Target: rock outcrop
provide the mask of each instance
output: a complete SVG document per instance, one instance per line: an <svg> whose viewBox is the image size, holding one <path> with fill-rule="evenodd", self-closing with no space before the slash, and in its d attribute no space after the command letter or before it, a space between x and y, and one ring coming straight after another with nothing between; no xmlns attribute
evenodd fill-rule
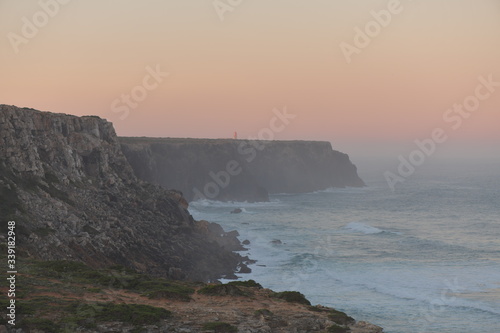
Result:
<svg viewBox="0 0 500 333"><path fill-rule="evenodd" d="M194 220L187 210L187 203L179 191L168 191L159 186L147 183L137 178L122 151L111 123L94 116L78 117L4 105L0 105L0 215L2 230L6 229L6 221L12 220L16 221L18 249L26 255L41 259L68 259L82 261L94 267L118 264L152 274L170 278L208 281L231 275L243 266L244 259L231 251L241 247L234 233L225 233L220 227Z"/></svg>
<svg viewBox="0 0 500 333"><path fill-rule="evenodd" d="M358 175L356 167L349 159L348 155L334 150L329 142L296 141L257 141L218 139L188 139L128 137L119 138L124 153L138 178L164 186L162 187L180 189L189 201L199 199L211 199L223 201L269 201L268 194L285 193L301 193L322 190L332 187L360 187L365 185Z"/></svg>

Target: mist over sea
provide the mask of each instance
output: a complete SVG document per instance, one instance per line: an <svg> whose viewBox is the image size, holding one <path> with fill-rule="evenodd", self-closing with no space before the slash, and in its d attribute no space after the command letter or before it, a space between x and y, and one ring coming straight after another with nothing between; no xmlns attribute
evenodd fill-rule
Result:
<svg viewBox="0 0 500 333"><path fill-rule="evenodd" d="M358 320L366 320L383 327L387 333L439 332L443 333L500 332L500 162L467 162L455 161L437 164L421 169L392 193L382 175L383 169L360 173L369 187L362 188L332 189L308 194L272 195L270 203L225 203L213 201L199 201L191 203L190 210L196 219L204 219L219 223L227 230L239 230L241 240L248 239L251 243L244 253L257 260L252 273L240 275L244 279L255 279L264 286L278 291L299 290L314 304L323 304L346 312ZM229 214L235 208L243 208L242 214Z"/></svg>

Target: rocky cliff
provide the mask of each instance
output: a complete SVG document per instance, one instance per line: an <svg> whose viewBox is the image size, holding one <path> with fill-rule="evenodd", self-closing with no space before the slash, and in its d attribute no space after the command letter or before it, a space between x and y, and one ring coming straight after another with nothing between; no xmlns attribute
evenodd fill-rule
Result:
<svg viewBox="0 0 500 333"><path fill-rule="evenodd" d="M166 188L174 188L182 191L189 201L204 198L225 201L268 201L268 194L310 192L335 187L360 187L365 185L358 175L356 167L349 159L348 155L333 150L330 142L292 141L257 141L218 139L128 138L119 138L124 154L132 166L137 177L150 182L161 185Z"/></svg>
<svg viewBox="0 0 500 333"><path fill-rule="evenodd" d="M226 232L218 224L194 220L187 209L189 205L179 191L165 189L138 179L124 154L111 123L94 116L79 117L0 105L0 250L0 259L7 261L6 241L7 221L15 221L17 266L21 275L17 282L19 288L15 327L5 311L0 317L0 332L167 332L235 331L248 332L335 332L380 333L382 328L363 322L357 322L342 312L319 306L313 306L298 292L273 293L253 281L211 285L183 280L206 281L234 277L234 271L247 272L249 259L232 252L241 248L236 231ZM230 161L222 165L229 178L220 172L215 174L219 182L233 181L239 169L249 170ZM13 300L1 299L0 304L5 309ZM256 173L246 185L265 175ZM293 176L294 168L288 168L287 177ZM278 177L274 184L279 190L281 181ZM146 152L142 144L134 147ZM5 295L8 289L4 286L0 292ZM284 154L278 146L275 154ZM142 162L154 164L154 158ZM256 186L257 196L263 190ZM234 156L230 149L227 158ZM220 155L216 146L213 152Z"/></svg>
<svg viewBox="0 0 500 333"><path fill-rule="evenodd" d="M18 249L28 256L43 259L68 259L82 261L94 267L118 264L152 274L176 279L211 280L226 276L231 276L244 259L233 252L239 245L234 233L226 233L216 224L194 221L187 209L187 203L177 191L170 191L137 179L122 151L111 123L94 116L81 117L44 112L0 104L0 217L3 236L8 219L16 221Z"/></svg>

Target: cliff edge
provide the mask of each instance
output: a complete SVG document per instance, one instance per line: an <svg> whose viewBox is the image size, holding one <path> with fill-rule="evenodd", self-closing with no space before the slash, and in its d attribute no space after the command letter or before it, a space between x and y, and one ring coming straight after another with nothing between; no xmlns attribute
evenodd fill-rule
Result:
<svg viewBox="0 0 500 333"><path fill-rule="evenodd" d="M137 177L150 182L161 185L166 188L174 188L182 191L188 200L207 199L226 201L269 201L268 194L285 193L306 193L334 187L361 187L365 185L358 175L356 166L351 162L348 155L334 150L329 142L301 141L258 141L219 139L200 139L120 137L123 152L132 166Z"/></svg>
<svg viewBox="0 0 500 333"><path fill-rule="evenodd" d="M179 192L167 190L137 179L122 151L111 123L94 116L79 117L70 115L44 112L0 104L0 214L2 234L6 234L7 221L12 220L16 221L18 247L25 255L45 260L65 259L82 261L93 267L102 267L106 265L121 265L154 275L177 279L184 279L204 281L214 280L224 276L231 277L245 259L232 252L240 247L235 233L225 233L218 225L204 221L195 221L187 210L187 203Z"/></svg>

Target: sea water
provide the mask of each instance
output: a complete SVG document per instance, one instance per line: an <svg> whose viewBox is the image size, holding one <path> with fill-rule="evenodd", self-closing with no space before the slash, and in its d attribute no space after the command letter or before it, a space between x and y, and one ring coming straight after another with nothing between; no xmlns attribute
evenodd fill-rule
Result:
<svg viewBox="0 0 500 333"><path fill-rule="evenodd" d="M241 240L249 240L248 250L240 253L258 261L252 266L252 273L239 275L243 279L254 279L266 287L276 291L295 290L302 292L314 304L322 304L344 311L358 320L365 320L383 327L387 333L439 332L445 333L500 332L500 162L466 163L455 162L437 165L412 175L393 192L385 181L382 171L360 173L368 186L363 188L331 189L314 193L272 195L270 203L227 203L212 201L199 201L191 203L190 210L194 217L219 223L227 230L238 230ZM229 214L235 208L242 208L242 214Z"/></svg>

